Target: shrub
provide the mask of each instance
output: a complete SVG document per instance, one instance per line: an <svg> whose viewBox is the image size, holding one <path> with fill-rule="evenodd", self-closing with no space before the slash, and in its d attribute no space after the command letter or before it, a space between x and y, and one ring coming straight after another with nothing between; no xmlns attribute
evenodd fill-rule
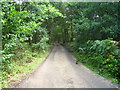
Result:
<svg viewBox="0 0 120 90"><path fill-rule="evenodd" d="M40 40L41 41L36 44L34 44L32 45L33 49L38 49L44 52L48 49L48 46L47 41L50 40L46 37L44 37Z"/></svg>
<svg viewBox="0 0 120 90"><path fill-rule="evenodd" d="M116 78L117 82L120 82L119 78L120 72L120 51L119 47L115 44L113 44L109 43L113 40L105 39L107 40L98 40L92 41L94 40L89 40L89 41L83 44L79 44L79 46L78 50L75 50L77 53L74 55L78 58L77 59L89 66L96 70L97 68L97 72L102 75L105 74L109 75L111 78L111 76L115 78ZM74 49L73 45L71 48L73 47L73 51Z"/></svg>

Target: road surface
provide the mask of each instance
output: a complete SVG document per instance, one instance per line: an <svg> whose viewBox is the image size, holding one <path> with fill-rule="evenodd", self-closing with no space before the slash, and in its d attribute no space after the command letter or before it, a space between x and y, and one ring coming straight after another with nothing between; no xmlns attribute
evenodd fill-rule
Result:
<svg viewBox="0 0 120 90"><path fill-rule="evenodd" d="M118 86L112 84L111 82L100 76L96 74L90 70L80 63L79 64L75 64L75 59L64 47L60 45L56 45L53 49L49 56L48 57L43 64L40 65L40 66L37 70L24 80L19 83L16 88L114 88Z"/></svg>

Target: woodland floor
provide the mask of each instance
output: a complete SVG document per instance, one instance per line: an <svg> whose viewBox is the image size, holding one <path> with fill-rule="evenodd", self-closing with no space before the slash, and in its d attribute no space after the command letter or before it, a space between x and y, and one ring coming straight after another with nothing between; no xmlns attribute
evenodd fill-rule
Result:
<svg viewBox="0 0 120 90"><path fill-rule="evenodd" d="M113 88L118 86L113 84L110 81L96 74L90 70L80 63L76 64L75 63L75 59L64 47L60 45L56 45L53 49L49 56L48 57L42 65L33 73L24 80L23 80L15 87L18 88Z"/></svg>

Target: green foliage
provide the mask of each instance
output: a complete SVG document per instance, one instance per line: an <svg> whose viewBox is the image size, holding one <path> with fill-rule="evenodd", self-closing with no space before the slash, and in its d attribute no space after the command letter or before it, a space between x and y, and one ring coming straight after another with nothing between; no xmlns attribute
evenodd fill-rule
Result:
<svg viewBox="0 0 120 90"><path fill-rule="evenodd" d="M69 45L70 52L71 51L77 51L79 47L79 44L75 42L71 42Z"/></svg>
<svg viewBox="0 0 120 90"><path fill-rule="evenodd" d="M45 52L47 49L48 51L48 46L46 42L49 40L47 37L45 37L41 39L40 42L36 43L38 44L33 44L33 46L31 46L35 49L38 49Z"/></svg>
<svg viewBox="0 0 120 90"><path fill-rule="evenodd" d="M120 49L113 43L114 44L109 43L113 40L107 39L105 40L100 40L102 41L98 40L92 41L90 40L83 45L79 45L81 46L77 49L75 54L74 54L78 60L79 60L89 67L91 68L101 75L105 76L104 75L106 76L104 77L109 77L113 78L113 82L115 79L115 82L120 83L119 77L120 73L119 68L120 70Z"/></svg>
<svg viewBox="0 0 120 90"><path fill-rule="evenodd" d="M114 55L119 56L120 49L119 51L118 47L114 44L110 44L110 40L111 41L113 40L105 39L107 40L103 40L99 41L101 40L90 41L90 39L87 43L86 47L85 48L85 52L86 52L93 55L93 54L97 55L101 54L99 55L107 55L111 54Z"/></svg>
<svg viewBox="0 0 120 90"><path fill-rule="evenodd" d="M47 23L43 23L51 19L55 19L53 18L61 17L62 18L63 16L61 12L59 12L59 9L55 8L52 4L48 3L34 2L23 2L20 4L19 4L15 2L1 2L2 10L0 13L0 14L2 17L1 22L2 20L2 67L0 67L2 69L2 73L3 77L2 78L2 82L3 86L9 85L8 84L9 82L5 80L9 80L9 77L10 79L12 75L15 76L15 74L21 73L23 71L19 68L25 67L23 66L29 63L34 62L34 57L38 57L38 53L34 53L34 51L39 52L39 51L42 52L48 51L49 45L48 46L49 37L48 32L46 27L47 25ZM32 66L29 68L30 69ZM32 47L32 51L31 49Z"/></svg>
<svg viewBox="0 0 120 90"><path fill-rule="evenodd" d="M2 77L0 78L1 82L2 89L3 88L8 88L10 83L11 82L15 82L19 80L24 76L26 76L30 71L31 73L31 70L35 69L45 58L48 54L48 51L45 53L38 51L34 51L34 53L31 49L30 47L29 49L29 45L25 46L25 43L23 47L25 48L21 51L22 50L17 50L17 52L20 52L15 56L9 58L11 59L6 60L8 59L3 60L2 65Z"/></svg>
<svg viewBox="0 0 120 90"><path fill-rule="evenodd" d="M113 39L118 41L120 38L119 39L120 32L119 34L120 30L118 27L118 5L120 4L116 3L108 2L110 3L75 3L75 8L73 3L72 8L73 10L74 8L72 15L74 15L74 17L72 21L73 21L74 28L74 32L80 35L76 35L76 40L79 42L85 42L89 40L106 39L109 37L109 38L113 38ZM77 16L73 14L77 13ZM111 7L111 9L109 8L106 7ZM79 7L81 8L78 8Z"/></svg>
<svg viewBox="0 0 120 90"><path fill-rule="evenodd" d="M8 60L9 61L11 57L13 57L15 53L15 50L22 48L22 46L21 48L22 43L27 42L30 44L33 44L33 48L34 46L37 50L37 48L44 51L45 49L46 51L48 47L47 43L49 39L47 32L46 27L42 27L42 23L46 20L50 18L61 17L62 17L62 15L57 8L56 8L49 3L38 3L32 2L26 3L28 2L23 2L22 5L17 4L14 2L3 2L1 3L2 7L2 12L0 12L3 18L2 17L3 28L2 26L3 32L3 37L2 35L3 42L2 47L3 45L3 61L8 62L5 60ZM49 16L48 14L49 12Z"/></svg>
<svg viewBox="0 0 120 90"><path fill-rule="evenodd" d="M77 52L77 55L75 55L78 59L78 60L82 61L86 65L94 70L98 69L97 70L97 72L102 75L109 74L106 76L115 78L115 80L118 84L120 82L119 77L120 71L119 73L120 65L120 61L119 63L120 57L120 50L118 46L115 45L117 44L112 44L110 43L112 40L106 38L114 38L112 39L118 41L120 40L119 36L120 34L120 30L118 26L118 3L79 3L78 3L71 4L74 9L74 10L72 11L78 14L77 16L73 14L71 15L74 15L74 19L72 20L74 27L75 39L74 44L71 43L72 46L70 47L72 50ZM107 7L111 7L111 9L109 8ZM74 7L75 6L77 7ZM79 7L81 8L78 8Z"/></svg>
<svg viewBox="0 0 120 90"><path fill-rule="evenodd" d="M96 68L98 69L98 73L102 74L105 73L109 73L111 77L112 75L118 82L118 75L120 74L119 69L120 51L119 47L114 44L111 44L108 42L113 41L107 38L113 38L117 43L120 39L120 30L118 24L118 7L119 3L112 2L98 3L88 3L90 2L85 3L75 2L68 3L42 2L44 3L38 2L23 2L19 4L15 2L1 2L2 10L0 13L2 17L1 21L2 23L2 45L3 49L2 52L3 56L2 58L3 64L3 68L2 66L3 73L2 73L4 76L2 80L6 80L11 76L9 75L13 72L13 68L18 67L22 65L24 65L24 63L31 63L38 54L32 52L40 50L39 51L43 52L47 51L51 42L53 43L56 42L67 44L70 46L71 51L76 52L77 52L77 57L79 57L78 59L95 69ZM15 69L14 75L22 71L18 69L17 69ZM7 83L3 81L2 83L7 86Z"/></svg>

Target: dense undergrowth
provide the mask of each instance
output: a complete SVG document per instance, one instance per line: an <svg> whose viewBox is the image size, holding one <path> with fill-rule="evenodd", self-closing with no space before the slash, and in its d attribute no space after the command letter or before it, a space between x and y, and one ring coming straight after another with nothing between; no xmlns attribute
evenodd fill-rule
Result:
<svg viewBox="0 0 120 90"><path fill-rule="evenodd" d="M59 17L63 17L62 13L60 13L58 9L48 2L44 3L32 2L24 2L17 1L13 2L0 2L1 6L1 11L0 13L1 17L0 19L2 23L2 50L0 50L1 53L2 51L2 65L0 65L1 73L2 77L0 79L2 87L2 88L7 87L9 87L9 84L15 81L20 79L20 78L28 73L38 65L45 58L49 51L49 43L48 45L49 39L49 34L48 36L49 31L47 30L48 28L47 21L48 23L49 19L53 19ZM49 16L48 14L49 12Z"/></svg>
<svg viewBox="0 0 120 90"><path fill-rule="evenodd" d="M120 48L113 43L110 43L114 41L107 39L105 40L98 40L92 41L92 40L87 42L83 44L76 45L75 43L72 43L70 47L71 51L74 51L73 54L77 59L77 60L81 62L88 67L99 74L111 80L116 83L120 84L120 77L119 79L120 71Z"/></svg>
<svg viewBox="0 0 120 90"><path fill-rule="evenodd" d="M39 64L40 66L40 64L45 58L48 54L50 50L48 48L46 51L42 51L34 49L29 45L26 43L23 44L22 42L21 46L22 47L11 52L15 53L13 54L9 54L3 55L2 70L2 75L1 79L2 83L1 81L2 88L10 87L10 85L15 83L20 80L21 80L22 77L24 77L34 69L38 67Z"/></svg>
<svg viewBox="0 0 120 90"><path fill-rule="evenodd" d="M63 3L51 2L24 2L23 0L19 1L20 0L15 0L15 2L1 2L1 10L0 15L1 15L0 19L2 24L2 50L0 51L0 55L2 51L2 60L0 58L0 63L3 62L0 66L2 77L1 79L2 87L8 87L9 82L13 81L16 77L20 78L18 72L22 75L28 71L32 70L32 67L36 66L40 56L42 61L45 54L46 56L49 49L49 44L57 42L59 43L66 44L70 43L70 50L74 52L74 54L78 59L80 61L97 72L98 73L103 76L113 78L112 81L120 83L119 74L120 76L120 47L116 46L116 44L110 42L113 41L107 38L113 38L114 42L119 42L120 37L119 16L118 12L120 11L119 7L120 3L112 2L104 2L94 3L86 2L88 3L74 2Z"/></svg>

